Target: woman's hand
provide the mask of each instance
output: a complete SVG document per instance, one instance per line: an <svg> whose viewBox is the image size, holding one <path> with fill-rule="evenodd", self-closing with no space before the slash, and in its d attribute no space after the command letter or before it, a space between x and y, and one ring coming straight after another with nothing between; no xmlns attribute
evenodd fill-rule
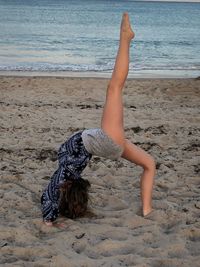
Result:
<svg viewBox="0 0 200 267"><path fill-rule="evenodd" d="M44 223L45 225L50 227L53 226L53 222L49 221L44 221Z"/></svg>
<svg viewBox="0 0 200 267"><path fill-rule="evenodd" d="M44 221L44 224L49 227L54 227L62 229L66 228L66 225L64 223L60 223L48 221Z"/></svg>

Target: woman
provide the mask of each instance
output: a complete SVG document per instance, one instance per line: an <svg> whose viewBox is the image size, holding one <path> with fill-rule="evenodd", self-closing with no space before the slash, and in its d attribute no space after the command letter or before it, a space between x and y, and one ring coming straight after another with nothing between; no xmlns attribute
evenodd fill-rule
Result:
<svg viewBox="0 0 200 267"><path fill-rule="evenodd" d="M43 193L41 200L44 223L49 226L52 226L58 215L62 214L67 216L73 218L83 215L87 208L89 182L81 178L81 173L93 155L101 156L112 159L117 159L121 157L143 167L143 172L141 178L141 189L142 211L144 217L152 211L152 191L155 172L155 164L153 158L143 150L130 142L125 137L123 122L123 113L122 90L128 74L129 64L129 56L130 42L134 37L134 33L131 28L128 14L124 13L122 19L120 33L119 47L113 72L107 90L107 94L102 116L101 128L84 130L74 134L69 140L62 144L58 152L59 166L53 175L49 184Z"/></svg>

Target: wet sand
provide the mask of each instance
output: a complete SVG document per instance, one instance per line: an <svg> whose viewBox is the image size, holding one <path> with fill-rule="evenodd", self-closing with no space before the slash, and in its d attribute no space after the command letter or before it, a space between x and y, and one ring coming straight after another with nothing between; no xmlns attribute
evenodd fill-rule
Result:
<svg viewBox="0 0 200 267"><path fill-rule="evenodd" d="M40 200L41 193L57 165L57 150L60 144L75 131L86 128L99 127L108 80L96 78L32 77L2 77L0 79L0 103L1 107L0 120L1 143L0 150L1 154L0 205L1 218L0 235L0 266L65 266L69 267L92 266L125 266L178 267L199 266L200 255L200 130L199 104L200 100L200 79L136 79L128 80L124 89L125 125L127 138L150 153L156 159L157 167L153 197L154 212L147 218L140 217L140 198L139 179L142 169L124 160L114 161L94 157L82 175L91 182L89 211L86 217L75 220L61 218L57 221L65 223L66 229L48 228L41 223Z"/></svg>

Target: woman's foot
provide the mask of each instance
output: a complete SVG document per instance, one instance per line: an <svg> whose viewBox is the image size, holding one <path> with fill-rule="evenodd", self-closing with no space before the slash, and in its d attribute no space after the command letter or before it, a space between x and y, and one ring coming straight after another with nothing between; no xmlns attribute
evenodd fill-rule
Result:
<svg viewBox="0 0 200 267"><path fill-rule="evenodd" d="M143 209L143 216L145 217L149 215L153 210L150 206L148 209Z"/></svg>
<svg viewBox="0 0 200 267"><path fill-rule="evenodd" d="M135 34L131 28L131 23L130 25L129 17L128 13L124 13L122 17L121 26L120 35L120 39L122 40L126 40L130 41L134 38Z"/></svg>

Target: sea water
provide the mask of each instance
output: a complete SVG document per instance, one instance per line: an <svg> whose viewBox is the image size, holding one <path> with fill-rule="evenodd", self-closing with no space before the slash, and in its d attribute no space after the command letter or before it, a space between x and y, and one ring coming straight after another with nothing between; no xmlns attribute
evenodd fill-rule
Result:
<svg viewBox="0 0 200 267"><path fill-rule="evenodd" d="M175 72L181 70L190 71L200 71L200 3L158 2L144 2L125 0L97 0L95 1L87 0L0 0L0 70L45 71L83 71L108 72L112 70L118 46L119 34L119 29L122 12L126 11L129 13L134 30L136 34L134 42L131 43L130 64L130 72L155 71L159 71L164 72L168 70Z"/></svg>

